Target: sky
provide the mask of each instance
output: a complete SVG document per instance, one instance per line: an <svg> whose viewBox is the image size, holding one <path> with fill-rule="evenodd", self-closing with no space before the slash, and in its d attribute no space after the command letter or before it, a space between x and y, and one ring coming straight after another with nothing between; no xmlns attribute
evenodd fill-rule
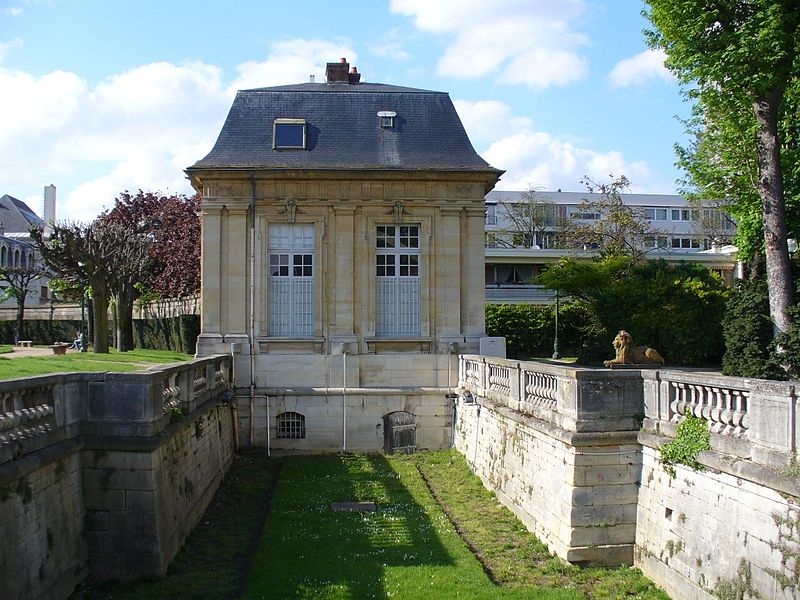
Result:
<svg viewBox="0 0 800 600"><path fill-rule="evenodd" d="M637 193L676 193L675 143L686 143L681 121L690 112L673 77L663 67L663 55L647 48L642 30L649 26L638 0L239 0L232 2L160 0L0 0L0 192L21 199L41 215L43 188L50 183L57 187L57 219L87 221L111 206L123 190L193 194L183 170L211 151L237 90L304 82L313 74L322 83L326 64L344 57L363 74L361 80L449 92L477 152L493 166L506 171L495 189L584 191L583 175L604 183L624 173Z"/></svg>

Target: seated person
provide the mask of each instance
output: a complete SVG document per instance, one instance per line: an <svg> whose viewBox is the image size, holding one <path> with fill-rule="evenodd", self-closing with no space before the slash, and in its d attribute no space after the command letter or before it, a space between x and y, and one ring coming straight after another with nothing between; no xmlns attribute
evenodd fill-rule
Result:
<svg viewBox="0 0 800 600"><path fill-rule="evenodd" d="M79 331L76 331L76 338L69 347L69 349L75 349L80 351L83 346L83 333Z"/></svg>

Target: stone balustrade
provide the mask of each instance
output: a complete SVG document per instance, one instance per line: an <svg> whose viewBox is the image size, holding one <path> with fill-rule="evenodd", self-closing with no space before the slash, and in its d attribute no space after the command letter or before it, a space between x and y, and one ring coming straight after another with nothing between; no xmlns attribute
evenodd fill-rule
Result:
<svg viewBox="0 0 800 600"><path fill-rule="evenodd" d="M581 432L635 430L639 428L642 414L641 379L638 371L590 369L566 365L519 361L473 355L461 355L459 359L459 384L461 391L484 398L521 414L538 418L570 431Z"/></svg>
<svg viewBox="0 0 800 600"><path fill-rule="evenodd" d="M57 374L0 382L0 465L60 441L75 437L80 434L114 436L151 436L164 429L176 408L186 415L228 387L229 356L213 356L189 362L160 365L143 372L129 373L83 373Z"/></svg>
<svg viewBox="0 0 800 600"><path fill-rule="evenodd" d="M645 429L674 437L677 425L685 415L690 414L709 421L712 448L726 454L751 460L755 463L778 468L786 466L797 449L798 434L797 413L797 389L793 383L729 377L710 372L659 370L643 372L645 404Z"/></svg>

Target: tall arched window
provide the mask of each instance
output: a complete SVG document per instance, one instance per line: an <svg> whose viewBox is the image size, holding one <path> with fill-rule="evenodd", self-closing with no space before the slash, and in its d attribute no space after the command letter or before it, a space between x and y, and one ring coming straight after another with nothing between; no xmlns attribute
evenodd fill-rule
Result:
<svg viewBox="0 0 800 600"><path fill-rule="evenodd" d="M21 253L18 247L14 251L14 260L13 267L18 267L20 266L21 258Z"/></svg>
<svg viewBox="0 0 800 600"><path fill-rule="evenodd" d="M0 249L0 267L4 267L7 266L8 256L8 249L7 247L4 243Z"/></svg>

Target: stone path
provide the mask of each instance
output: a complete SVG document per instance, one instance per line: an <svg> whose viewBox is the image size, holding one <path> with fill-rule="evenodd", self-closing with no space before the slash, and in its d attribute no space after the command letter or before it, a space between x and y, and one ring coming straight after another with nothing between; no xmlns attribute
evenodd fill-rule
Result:
<svg viewBox="0 0 800 600"><path fill-rule="evenodd" d="M8 353L0 354L0 356L7 358L21 358L26 357L49 356L53 356L53 352L51 348L47 347L14 347L12 352ZM77 350L69 350L66 352L71 353L77 352Z"/></svg>

